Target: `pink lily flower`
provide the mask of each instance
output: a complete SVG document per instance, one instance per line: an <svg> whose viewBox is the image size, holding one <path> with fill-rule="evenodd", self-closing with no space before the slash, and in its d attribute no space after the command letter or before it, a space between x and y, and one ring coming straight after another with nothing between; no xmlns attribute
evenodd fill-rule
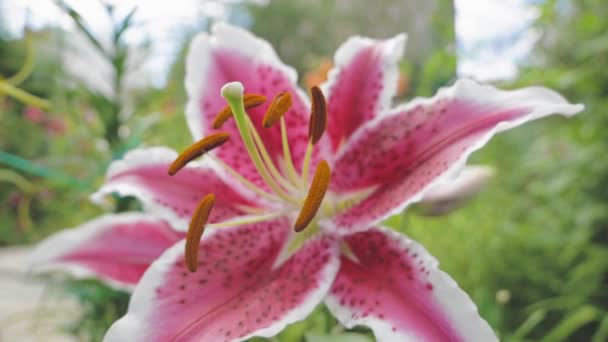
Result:
<svg viewBox="0 0 608 342"><path fill-rule="evenodd" d="M39 244L30 257L30 263L34 272L66 271L76 278L87 278L94 277L102 279L114 288L126 290L132 290L151 263L155 260L166 250L184 237L184 234L175 230L163 220L143 213L127 213L123 214L110 214L99 217L73 229L67 229L53 235Z"/></svg>
<svg viewBox="0 0 608 342"><path fill-rule="evenodd" d="M166 250L185 237L180 220L173 221L173 225L169 223L173 218L184 213L173 207L168 211L146 205L149 213L133 213L107 214L85 223L78 227L61 231L51 236L39 244L30 257L33 272L67 271L75 278L100 278L114 288L125 290L133 290L149 266ZM116 161L110 167L107 173L108 183L97 193L92 196L95 201L102 202L104 194L116 186L120 187L124 194L131 193L141 198L157 195L162 196L174 205L187 205L192 198L198 199L200 194L215 191L223 193L221 200L216 202L210 221L225 220L245 213L238 208L249 203L227 185L210 166L194 162L173 178L167 177L166 170L160 170L158 165L178 157L176 153L166 148L158 147L132 151L126 154L123 160ZM185 195L191 190L190 198L171 198L172 194L176 189L178 194ZM154 192L144 192L146 186L154 187ZM137 169L138 173L137 177L130 173ZM159 205L168 205L161 199Z"/></svg>
<svg viewBox="0 0 608 342"><path fill-rule="evenodd" d="M423 198L426 191L448 180L464 165L468 156L487 142L496 133L554 113L572 115L582 110L582 105L572 105L551 90L535 87L507 92L464 79L434 96L391 108L390 103L397 86L397 64L404 50L405 34L384 41L353 37L338 49L328 81L319 88L312 88L312 104L297 86L295 71L282 63L268 43L238 28L218 23L209 34L200 34L192 43L187 61L188 123L195 140L223 137L201 161L187 162L195 153L179 154L164 148L143 149L130 153L111 167L106 182L94 198L113 192L139 197L146 210L158 214L157 228L170 226L184 234L190 221L197 222L201 218L199 200L211 192L215 197L200 244L190 234L162 253L145 272L133 292L128 312L109 329L105 341L239 341L254 336L272 337L289 324L303 319L322 301L346 328L362 325L370 327L379 341L497 341L491 327L480 317L473 302L448 275L438 269L438 262L419 244L380 225L384 219ZM215 117L228 103L232 116L219 130L213 127ZM250 93L276 100L250 109L246 100ZM130 240L136 255L147 245L149 234L137 235ZM149 255L132 262L126 249L117 263L137 264L137 260L150 260ZM86 254L86 248L75 247L67 253ZM110 258L114 245L106 242L106 254ZM266 113L281 113L269 121ZM86 245L90 239L83 238L76 245ZM177 170L174 163L185 160Z"/></svg>

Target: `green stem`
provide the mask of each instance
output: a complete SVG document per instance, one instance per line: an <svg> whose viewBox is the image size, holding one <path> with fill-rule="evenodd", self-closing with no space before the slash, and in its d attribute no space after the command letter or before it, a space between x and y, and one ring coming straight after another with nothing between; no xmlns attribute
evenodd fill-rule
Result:
<svg viewBox="0 0 608 342"><path fill-rule="evenodd" d="M42 109L46 110L50 108L50 104L48 101L28 93L12 85L4 80L0 80L0 93L5 93L28 105L34 106Z"/></svg>
<svg viewBox="0 0 608 342"><path fill-rule="evenodd" d="M25 193L34 193L35 189L34 185L28 181L28 180L17 173L11 170L5 169L0 169L0 181L8 182L13 184Z"/></svg>
<svg viewBox="0 0 608 342"><path fill-rule="evenodd" d="M19 157L3 151L0 151L0 164L5 164L17 169L31 174L49 179L60 183L85 189L90 189L89 185L77 179L56 171L34 164L28 160Z"/></svg>
<svg viewBox="0 0 608 342"><path fill-rule="evenodd" d="M27 34L25 38L26 46L26 51L25 62L17 73L5 81L15 86L20 84L27 79L32 72L35 64L35 56L34 45L31 38L31 34Z"/></svg>

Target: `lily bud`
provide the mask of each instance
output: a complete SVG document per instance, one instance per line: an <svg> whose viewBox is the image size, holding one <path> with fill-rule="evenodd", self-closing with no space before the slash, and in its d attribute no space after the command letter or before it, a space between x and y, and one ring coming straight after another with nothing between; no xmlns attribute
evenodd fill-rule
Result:
<svg viewBox="0 0 608 342"><path fill-rule="evenodd" d="M416 213L423 216L440 216L448 214L455 210L464 206L487 186L489 182L493 177L495 173L494 169L488 166L476 165L472 165L464 168L456 177L435 186L427 191L421 201L416 208Z"/></svg>

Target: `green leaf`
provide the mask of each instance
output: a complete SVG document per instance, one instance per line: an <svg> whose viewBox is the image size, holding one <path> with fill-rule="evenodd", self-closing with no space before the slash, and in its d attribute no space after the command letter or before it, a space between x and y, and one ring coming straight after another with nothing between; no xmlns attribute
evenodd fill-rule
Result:
<svg viewBox="0 0 608 342"><path fill-rule="evenodd" d="M581 327L597 319L599 314L598 310L590 305L586 305L577 309L573 313L569 314L554 328L544 337L548 341L564 341Z"/></svg>

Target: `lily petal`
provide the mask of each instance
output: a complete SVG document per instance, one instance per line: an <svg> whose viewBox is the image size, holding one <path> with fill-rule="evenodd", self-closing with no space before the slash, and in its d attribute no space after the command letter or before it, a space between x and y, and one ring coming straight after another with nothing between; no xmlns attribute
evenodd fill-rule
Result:
<svg viewBox="0 0 608 342"><path fill-rule="evenodd" d="M246 214L238 206L244 206L257 207L244 195L245 190L237 188L235 182L227 182L220 176L218 171L210 163L193 161L172 177L167 174L168 167L177 156L176 152L164 147L135 149L128 153L120 160L116 161L111 164L107 173L105 184L91 197L95 201L100 203L107 194L116 193L123 196L134 196L140 200L146 209L169 221L175 229L182 231L187 230L189 220L199 201L207 194L212 192L217 194L216 204L209 220L213 223Z"/></svg>
<svg viewBox="0 0 608 342"><path fill-rule="evenodd" d="M373 228L367 231L346 236L345 240L357 261L343 256L341 260L341 267L326 301L328 308L337 319L349 329L357 325L365 325L372 328L378 342L407 341L474 341L485 342L498 341L489 325L479 315L475 305L448 275L438 269L438 263L422 246L400 234L383 228Z"/></svg>
<svg viewBox="0 0 608 342"><path fill-rule="evenodd" d="M327 131L334 151L338 149L362 124L372 119L379 113L385 112L389 107L392 99L396 92L398 83L398 63L404 53L406 34L400 34L391 39L383 40L376 40L360 37L354 37L345 42L337 51L334 58L335 67L330 71L327 82L322 87L328 99L328 112L329 117Z"/></svg>
<svg viewBox="0 0 608 342"><path fill-rule="evenodd" d="M494 134L520 125L526 122L556 113L572 115L582 110L584 106L570 104L558 94L545 88L533 87L512 91L503 91L487 85L480 85L470 80L460 80L453 87L441 89L433 99L418 99L362 127L353 137L335 162L331 188L334 192L341 193L364 189L374 189L370 196L335 218L334 224L341 228L362 228L400 211L410 203L419 200L428 188L441 183L462 168L470 154L485 145Z"/></svg>
<svg viewBox="0 0 608 342"><path fill-rule="evenodd" d="M252 336L270 337L276 334L288 324L304 319L325 296L335 276L339 265L338 244L329 238L322 237L309 241L292 257L276 268L272 267L287 237L290 228L288 220L281 219L261 224L214 230L204 236L200 246L198 270L193 274L187 271L184 260L184 243L179 243L169 250L154 263L146 273L133 294L127 314L111 327L104 341L226 341L243 340Z"/></svg>
<svg viewBox="0 0 608 342"><path fill-rule="evenodd" d="M265 104L247 111L251 118L267 148L270 156L276 163L282 155L280 124L270 128L262 128L262 119L273 98L283 90L292 93L292 107L285 115L291 152L295 166L300 167L308 141L308 127L309 101L296 84L297 78L295 70L281 62L270 44L244 30L224 23L213 25L211 34L199 34L192 42L187 60L186 73L186 87L189 97L186 114L189 126L195 139L199 139L203 136L212 132L213 119L227 103L220 95L220 88L228 82L239 81L244 85L245 92L264 95L269 99ZM265 185L248 156L244 145L241 139L233 139L213 153L246 178L261 187ZM220 130L231 133L234 138L239 136L235 122L229 119Z"/></svg>
<svg viewBox="0 0 608 342"><path fill-rule="evenodd" d="M32 253L30 261L33 272L44 272L58 270L67 271L77 278L96 277L101 279L118 288L127 289L134 287L151 263L155 260L167 249L183 238L183 234L174 231L165 221L148 215L137 213L128 213L102 216L73 229L64 230L48 238L38 245Z"/></svg>

